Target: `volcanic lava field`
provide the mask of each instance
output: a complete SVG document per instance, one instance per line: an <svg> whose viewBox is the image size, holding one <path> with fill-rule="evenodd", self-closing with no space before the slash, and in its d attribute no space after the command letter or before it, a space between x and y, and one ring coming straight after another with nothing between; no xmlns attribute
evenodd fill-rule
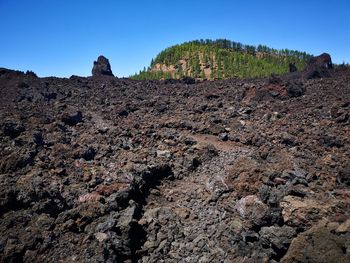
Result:
<svg viewBox="0 0 350 263"><path fill-rule="evenodd" d="M0 262L250 262L350 262L350 131L349 127L350 97L350 69L331 69L328 76L305 78L298 73L268 78L238 79L193 82L185 80L138 81L103 75L90 77L40 78L34 74L0 68Z"/></svg>

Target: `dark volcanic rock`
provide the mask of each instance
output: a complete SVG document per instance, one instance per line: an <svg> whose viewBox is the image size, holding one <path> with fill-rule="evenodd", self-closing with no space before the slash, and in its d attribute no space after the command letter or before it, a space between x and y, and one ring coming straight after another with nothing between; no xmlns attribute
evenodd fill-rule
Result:
<svg viewBox="0 0 350 263"><path fill-rule="evenodd" d="M273 249L277 251L278 253L285 252L286 252L294 236L295 237L296 236L296 232L294 228L287 226L280 227L278 226L272 226L270 227L262 227L259 233L264 243L268 245L271 245Z"/></svg>
<svg viewBox="0 0 350 263"><path fill-rule="evenodd" d="M36 145L41 146L44 144L45 144L45 143L42 132L40 131L35 131L33 134L33 141Z"/></svg>
<svg viewBox="0 0 350 263"><path fill-rule="evenodd" d="M286 255L282 258L281 262L285 263L300 262L330 262L335 263L346 262L350 262L350 254L348 253L350 246L350 233L341 236L336 234L330 225L331 224L325 225L325 223L321 223L318 225L313 227L309 230L299 235L293 240L291 245Z"/></svg>
<svg viewBox="0 0 350 263"><path fill-rule="evenodd" d="M192 84L195 84L196 82L196 80L194 78L186 76L187 77L182 78L181 81L186 84L190 84L188 85Z"/></svg>
<svg viewBox="0 0 350 263"><path fill-rule="evenodd" d="M75 111L77 112L65 113L64 113L61 119L66 125L73 126L77 124L82 121L83 116L81 111Z"/></svg>
<svg viewBox="0 0 350 263"><path fill-rule="evenodd" d="M0 68L0 262L247 262L279 262L282 258L287 262L322 262L323 258L331 262L348 262L350 226L349 163L350 142L349 138L350 80L349 70L331 71L331 78L314 80L302 79L299 72L268 78L241 79L237 78L217 81L138 81L108 77L41 78L15 71ZM322 219L330 220L330 228L314 228Z"/></svg>
<svg viewBox="0 0 350 263"><path fill-rule="evenodd" d="M5 136L8 136L13 139L17 137L23 132L25 131L25 129L22 125L13 123L6 123L3 128L3 132Z"/></svg>
<svg viewBox="0 0 350 263"><path fill-rule="evenodd" d="M304 77L307 79L319 78L326 77L330 77L330 72L329 70L333 68L332 60L330 55L326 53L324 53L319 56L318 56L311 58L305 70L304 71Z"/></svg>
<svg viewBox="0 0 350 263"><path fill-rule="evenodd" d="M96 149L93 148L93 147L89 147L83 151L81 155L81 157L88 161L89 161L94 159L97 152Z"/></svg>
<svg viewBox="0 0 350 263"><path fill-rule="evenodd" d="M329 54L325 53L324 53L319 56L315 57L311 59L309 65L314 65L318 67L321 67L329 69L333 68L331 57Z"/></svg>
<svg viewBox="0 0 350 263"><path fill-rule="evenodd" d="M268 83L271 84L282 85L283 83L283 81L281 77L277 75L273 74L272 74L270 78L268 79Z"/></svg>
<svg viewBox="0 0 350 263"><path fill-rule="evenodd" d="M110 76L114 76L112 72L110 64L108 59L103 56L99 56L96 62L95 60L93 64L92 75L95 76L103 76L105 75Z"/></svg>
<svg viewBox="0 0 350 263"><path fill-rule="evenodd" d="M289 96L292 97L299 97L305 94L306 89L305 88L301 82L297 82L293 81L295 82L289 82L287 85L287 91Z"/></svg>
<svg viewBox="0 0 350 263"><path fill-rule="evenodd" d="M339 185L350 186L350 165L349 165L344 168L344 169L340 171L337 177L337 182Z"/></svg>
<svg viewBox="0 0 350 263"><path fill-rule="evenodd" d="M292 72L290 73L295 72L297 71L297 67L296 67L295 63L289 63L289 72Z"/></svg>

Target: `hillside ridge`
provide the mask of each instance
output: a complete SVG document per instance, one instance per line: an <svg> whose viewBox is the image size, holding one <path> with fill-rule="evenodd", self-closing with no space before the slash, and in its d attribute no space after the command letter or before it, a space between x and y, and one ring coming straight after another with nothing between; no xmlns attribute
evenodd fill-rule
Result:
<svg viewBox="0 0 350 263"><path fill-rule="evenodd" d="M291 70L303 70L312 56L312 55L296 50L283 49L279 50L263 45L254 46L252 45L245 45L241 43L224 39L208 40L198 40L187 42L169 47L162 51L151 61L150 65L131 77L138 80L151 79L165 79L169 78L178 79L185 77L192 77L198 79L225 79L235 77L265 77L274 74L284 74Z"/></svg>

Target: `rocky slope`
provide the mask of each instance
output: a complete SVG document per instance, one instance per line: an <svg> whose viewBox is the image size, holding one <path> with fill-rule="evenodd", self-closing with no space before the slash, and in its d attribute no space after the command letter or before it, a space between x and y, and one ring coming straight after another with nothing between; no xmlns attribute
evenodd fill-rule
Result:
<svg viewBox="0 0 350 263"><path fill-rule="evenodd" d="M350 73L348 69L320 70L316 66L303 73L262 79L232 79L212 82L206 81L195 84L185 81L136 81L114 78L109 67L108 75L100 74L87 78L73 76L69 79L49 78L38 78L31 72L24 73L5 69L0 69L0 119L1 133L0 150L0 262L350 262L350 131L349 127L350 97Z"/></svg>

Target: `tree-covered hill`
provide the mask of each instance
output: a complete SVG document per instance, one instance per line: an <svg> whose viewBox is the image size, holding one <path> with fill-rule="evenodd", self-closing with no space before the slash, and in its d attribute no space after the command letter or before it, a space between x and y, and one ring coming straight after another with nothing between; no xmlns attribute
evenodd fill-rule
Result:
<svg viewBox="0 0 350 263"><path fill-rule="evenodd" d="M272 74L282 74L288 72L290 63L294 63L299 70L303 69L311 57L308 53L288 49L278 50L262 45L257 46L245 45L238 42L230 41L223 38L218 40L199 40L188 42L170 47L162 51L151 62L149 67L130 77L137 80L149 79L160 79L173 78L177 79L187 76L202 79L219 79L235 77L261 77L268 76Z"/></svg>

